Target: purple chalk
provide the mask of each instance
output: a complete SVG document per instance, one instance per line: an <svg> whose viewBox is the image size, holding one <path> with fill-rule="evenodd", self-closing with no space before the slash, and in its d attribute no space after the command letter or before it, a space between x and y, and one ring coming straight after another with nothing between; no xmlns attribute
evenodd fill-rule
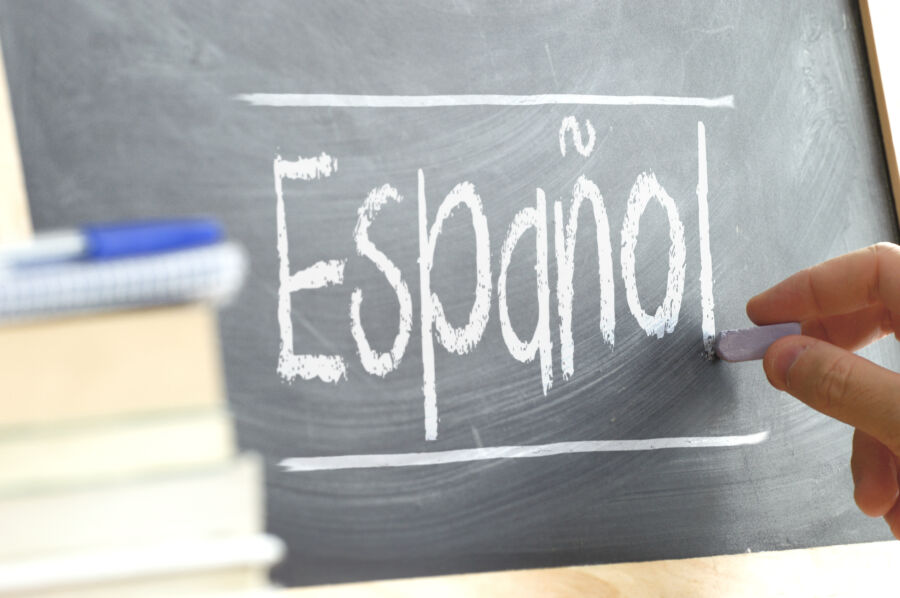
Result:
<svg viewBox="0 0 900 598"><path fill-rule="evenodd" d="M715 346L716 355L723 360L730 362L736 362L762 359L769 346L781 337L801 334L801 324L793 322L736 330L728 330L720 332L717 336Z"/></svg>

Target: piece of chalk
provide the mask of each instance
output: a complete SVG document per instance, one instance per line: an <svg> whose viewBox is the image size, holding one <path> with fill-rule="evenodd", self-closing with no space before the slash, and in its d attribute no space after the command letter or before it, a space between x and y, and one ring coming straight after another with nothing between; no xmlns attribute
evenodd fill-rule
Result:
<svg viewBox="0 0 900 598"><path fill-rule="evenodd" d="M781 337L801 334L801 324L793 322L736 330L728 330L720 332L716 337L715 348L716 355L723 360L730 362L737 362L762 359L769 346Z"/></svg>

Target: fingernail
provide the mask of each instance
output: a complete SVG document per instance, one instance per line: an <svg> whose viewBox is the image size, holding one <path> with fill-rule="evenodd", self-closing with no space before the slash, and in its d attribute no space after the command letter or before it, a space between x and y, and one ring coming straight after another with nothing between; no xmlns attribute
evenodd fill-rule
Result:
<svg viewBox="0 0 900 598"><path fill-rule="evenodd" d="M754 296L749 299L746 304L745 309L746 313L749 315L752 309L752 305L753 305L755 301L757 296Z"/></svg>
<svg viewBox="0 0 900 598"><path fill-rule="evenodd" d="M806 350L807 346L800 344L793 344L779 352L776 356L773 363L773 367L777 377L783 387L787 388L788 377L788 373L791 367L802 352Z"/></svg>

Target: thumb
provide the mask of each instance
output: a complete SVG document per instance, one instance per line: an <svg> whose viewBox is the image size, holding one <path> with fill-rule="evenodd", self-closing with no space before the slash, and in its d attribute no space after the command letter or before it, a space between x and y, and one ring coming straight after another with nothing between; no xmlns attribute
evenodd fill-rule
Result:
<svg viewBox="0 0 900 598"><path fill-rule="evenodd" d="M816 410L862 430L879 440L896 455L900 455L900 374L881 367L861 357L823 341L804 336L787 336L773 343L766 352L763 363L766 374L772 385L791 394Z"/></svg>

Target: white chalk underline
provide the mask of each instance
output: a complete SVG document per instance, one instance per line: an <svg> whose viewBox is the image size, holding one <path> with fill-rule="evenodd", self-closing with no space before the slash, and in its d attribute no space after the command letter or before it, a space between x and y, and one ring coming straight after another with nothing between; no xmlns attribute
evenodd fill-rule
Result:
<svg viewBox="0 0 900 598"><path fill-rule="evenodd" d="M286 458L279 463L285 472L303 472L351 469L422 466L485 460L529 458L580 453L639 451L684 448L700 448L729 447L760 444L770 436L768 430L753 434L729 436L680 437L645 439L581 441L565 442L537 445L487 447L415 453L373 454Z"/></svg>
<svg viewBox="0 0 900 598"><path fill-rule="evenodd" d="M279 93L245 93L236 95L234 99L248 103L253 106L278 107L332 107L355 108L417 108L463 106L518 106L565 105L647 106L699 107L704 108L734 108L734 96L704 97L641 95L545 94L520 95L496 94L403 95L330 94Z"/></svg>

